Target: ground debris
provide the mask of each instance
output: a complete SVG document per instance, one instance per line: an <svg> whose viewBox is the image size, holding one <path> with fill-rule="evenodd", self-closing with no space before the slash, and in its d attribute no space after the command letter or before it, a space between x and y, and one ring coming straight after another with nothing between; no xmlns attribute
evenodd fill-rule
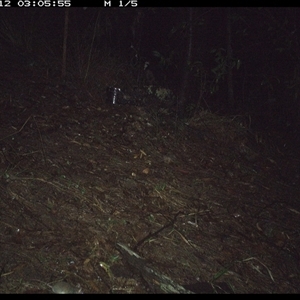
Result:
<svg viewBox="0 0 300 300"><path fill-rule="evenodd" d="M193 292L176 283L167 276L163 275L151 268L147 266L145 260L126 246L120 243L117 243L117 248L123 255L125 259L131 266L137 270L147 283L150 288L152 292L159 293L163 292L168 293L192 294Z"/></svg>

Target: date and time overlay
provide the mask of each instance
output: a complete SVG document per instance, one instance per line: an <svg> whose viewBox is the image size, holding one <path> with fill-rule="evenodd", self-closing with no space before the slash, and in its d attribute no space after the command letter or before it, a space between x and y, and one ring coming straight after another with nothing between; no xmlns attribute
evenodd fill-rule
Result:
<svg viewBox="0 0 300 300"><path fill-rule="evenodd" d="M89 6L84 3L84 5L81 1L75 0L74 1L70 0L0 0L0 9L3 8L16 7L23 8L38 7L51 8L58 7L65 8L75 6L75 7L82 6ZM97 3L96 7L139 7L138 0L104 0L102 1L93 2L93 7Z"/></svg>

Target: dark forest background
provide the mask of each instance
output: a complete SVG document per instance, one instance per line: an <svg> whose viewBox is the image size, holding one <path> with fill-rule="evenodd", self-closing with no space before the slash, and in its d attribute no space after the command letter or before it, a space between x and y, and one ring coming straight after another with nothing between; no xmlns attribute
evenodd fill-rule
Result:
<svg viewBox="0 0 300 300"><path fill-rule="evenodd" d="M0 10L0 43L1 65L3 70L13 64L43 70L49 79L59 78L66 81L80 84L101 98L107 86L115 86L134 94L134 87L142 88L151 85L167 88L172 91L176 100L171 102L180 117L185 118L204 108L216 113L242 116L250 128L283 134L290 140L297 142L300 127L299 118L300 111L299 96L300 85L299 8L137 8L133 9L105 8L92 8L48 9L38 8Z"/></svg>

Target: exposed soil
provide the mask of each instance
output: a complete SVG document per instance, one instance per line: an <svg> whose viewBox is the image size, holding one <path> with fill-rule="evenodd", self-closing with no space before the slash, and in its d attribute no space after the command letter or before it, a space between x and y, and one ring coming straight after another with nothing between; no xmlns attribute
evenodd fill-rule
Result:
<svg viewBox="0 0 300 300"><path fill-rule="evenodd" d="M32 68L6 68L1 72L0 175L0 193L1 293L50 293L57 282L65 281L81 293L156 293L160 292L231 293L300 293L299 241L300 213L298 168L299 160L249 130L235 118L221 117L202 110L188 120L179 120L170 109L147 103L143 106L105 104L105 95L93 93L86 87L74 82L64 84L49 78L44 70ZM129 247L124 253L121 246Z"/></svg>

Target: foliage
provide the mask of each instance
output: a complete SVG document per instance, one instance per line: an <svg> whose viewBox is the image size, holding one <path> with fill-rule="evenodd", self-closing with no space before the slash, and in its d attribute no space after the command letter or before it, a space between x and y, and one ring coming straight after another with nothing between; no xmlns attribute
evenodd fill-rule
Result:
<svg viewBox="0 0 300 300"><path fill-rule="evenodd" d="M233 85L239 108L251 107L251 113L260 113L264 104L270 103L270 98L278 98L269 108L280 107L280 113L292 113L296 120L299 111L298 102L300 91L300 49L298 32L299 24L299 8L232 8L232 42L233 58L229 62L226 44L226 10L222 8L193 8L193 24L189 24L186 9L176 8L125 10L110 9L110 10L74 8L71 12L68 42L68 76L72 78L80 78L87 84L93 84L95 89L108 84L123 86L142 86L145 81L145 61L150 62L150 70L154 75L157 85L172 89L177 94L180 87L183 70L187 69L189 73L189 85L186 97L193 108L202 106L219 108L227 92L226 80L230 69L233 73ZM60 68L63 27L63 13L62 9L53 19L53 11L40 9L28 11L14 9L1 14L0 37L2 60L19 59L23 63L26 57L36 55L47 65L47 74L56 74L55 70ZM189 26L193 26L194 41L192 58L186 67L184 49L188 38ZM30 57L28 65L37 67Z"/></svg>

